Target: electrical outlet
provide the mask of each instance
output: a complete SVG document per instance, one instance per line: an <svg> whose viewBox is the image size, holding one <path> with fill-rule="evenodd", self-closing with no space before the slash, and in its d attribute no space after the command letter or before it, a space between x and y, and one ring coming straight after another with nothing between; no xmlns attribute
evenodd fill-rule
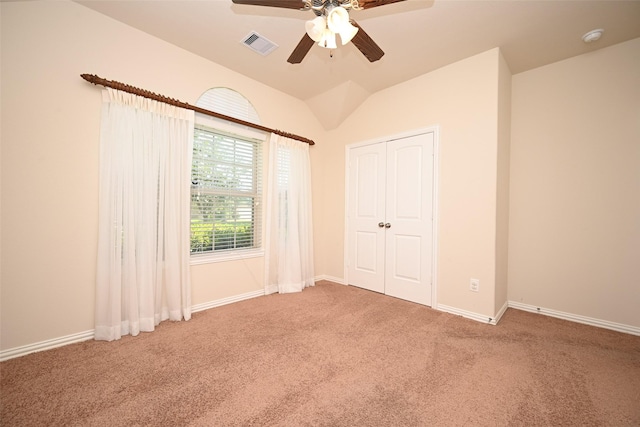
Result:
<svg viewBox="0 0 640 427"><path fill-rule="evenodd" d="M475 279L473 278L471 279L470 280L470 291L477 292L479 291L479 279Z"/></svg>

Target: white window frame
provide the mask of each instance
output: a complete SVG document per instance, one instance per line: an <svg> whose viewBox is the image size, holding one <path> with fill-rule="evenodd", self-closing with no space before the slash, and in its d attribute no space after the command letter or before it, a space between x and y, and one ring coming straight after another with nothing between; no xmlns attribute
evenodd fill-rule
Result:
<svg viewBox="0 0 640 427"><path fill-rule="evenodd" d="M239 138L257 141L262 150L262 159L261 178L263 185L265 182L266 161L267 157L265 150L266 146L265 142L267 135L263 132L198 113L196 113L195 126L201 126L225 134L236 136ZM261 203L259 212L260 226L260 247L256 248L238 249L233 250L213 251L205 253L192 253L190 257L190 265L197 265L238 260L260 257L264 257L265 252L264 247L264 226L265 218L264 203ZM265 196L264 187L261 194L263 201Z"/></svg>

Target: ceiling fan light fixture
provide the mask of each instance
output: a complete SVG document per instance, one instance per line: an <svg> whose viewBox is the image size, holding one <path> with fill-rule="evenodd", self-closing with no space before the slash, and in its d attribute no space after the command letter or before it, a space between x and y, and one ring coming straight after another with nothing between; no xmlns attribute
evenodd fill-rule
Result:
<svg viewBox="0 0 640 427"><path fill-rule="evenodd" d="M320 42L325 31L327 27L326 21L323 16L319 16L314 19L306 22L305 27L307 33L311 39L315 42Z"/></svg>
<svg viewBox="0 0 640 427"><path fill-rule="evenodd" d="M341 39L342 45L345 45L350 42L357 33L359 29L348 22L339 33Z"/></svg>
<svg viewBox="0 0 640 427"><path fill-rule="evenodd" d="M332 32L337 33L341 32L345 26L351 25L349 22L349 13L344 7L338 6L330 9L327 14L327 23L328 27Z"/></svg>
<svg viewBox="0 0 640 427"><path fill-rule="evenodd" d="M322 37L318 43L318 45L324 48L331 49L336 49L337 47L336 42L336 38L335 33L328 29L325 29L323 33Z"/></svg>

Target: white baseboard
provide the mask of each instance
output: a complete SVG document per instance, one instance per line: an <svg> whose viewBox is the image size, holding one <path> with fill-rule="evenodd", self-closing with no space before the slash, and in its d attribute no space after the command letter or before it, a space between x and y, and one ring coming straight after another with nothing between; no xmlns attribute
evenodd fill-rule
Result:
<svg viewBox="0 0 640 427"><path fill-rule="evenodd" d="M508 304L510 308L541 314L561 319L589 325L612 330L619 332L640 336L640 327L622 324L584 316L549 309L521 303L513 301L509 301Z"/></svg>
<svg viewBox="0 0 640 427"><path fill-rule="evenodd" d="M597 327L605 328L619 332L640 336L640 327L637 327L579 315L539 307L512 301L507 301L496 315L496 318L490 318L484 315L440 304L435 309L446 312L484 323L496 325L508 308L512 308L516 309L545 315L565 320Z"/></svg>
<svg viewBox="0 0 640 427"><path fill-rule="evenodd" d="M500 321L500 320L508 308L509 307L508 302L509 301L505 301L505 302L501 308L496 315L495 319L495 323L491 323L495 325Z"/></svg>
<svg viewBox="0 0 640 427"><path fill-rule="evenodd" d="M325 275L319 275L314 278L315 282L319 281L324 280L344 285L346 285L346 283L343 278L339 278L331 276Z"/></svg>
<svg viewBox="0 0 640 427"><path fill-rule="evenodd" d="M432 307L437 310L464 317L473 320L487 324L496 325L505 310L506 312L507 304L503 307L495 318L468 311L453 307L447 306L442 304L438 304L437 307Z"/></svg>
<svg viewBox="0 0 640 427"><path fill-rule="evenodd" d="M506 311L509 306L507 301L504 304L498 312L495 317L490 317L476 313L440 304L439 303L435 309L464 317L473 320L492 325L497 325L503 315Z"/></svg>
<svg viewBox="0 0 640 427"><path fill-rule="evenodd" d="M94 338L94 330L91 330L83 332L39 342L2 351L0 351L0 362L22 356L32 353L51 349L71 344L90 340Z"/></svg>
<svg viewBox="0 0 640 427"><path fill-rule="evenodd" d="M265 295L264 289L259 290L246 293L217 300L192 306L192 313L203 311L208 309L225 305Z"/></svg>
<svg viewBox="0 0 640 427"><path fill-rule="evenodd" d="M48 350L63 346L93 339L94 337L94 330L91 330L83 332L23 346L13 348L8 350L0 351L0 362L18 357L24 356L31 353ZM264 289L213 301L192 306L192 313L240 301L265 295Z"/></svg>
<svg viewBox="0 0 640 427"><path fill-rule="evenodd" d="M640 327L622 324L573 314L534 306L513 301L507 301L494 318L441 304L434 308L440 311L462 316L469 319L493 325L498 323L507 308L512 308L545 315L579 323L590 325L629 334L640 336ZM94 339L94 330L87 331L39 342L6 350L0 351L0 362L36 352L48 350L71 344ZM192 306L193 313L265 295L264 290L259 290ZM326 280L340 284L345 284L343 279L322 275L316 277L315 281Z"/></svg>

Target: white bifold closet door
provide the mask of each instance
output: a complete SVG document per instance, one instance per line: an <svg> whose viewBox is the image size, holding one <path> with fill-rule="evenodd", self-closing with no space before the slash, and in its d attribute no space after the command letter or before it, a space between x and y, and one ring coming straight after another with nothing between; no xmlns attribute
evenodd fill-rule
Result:
<svg viewBox="0 0 640 427"><path fill-rule="evenodd" d="M390 141L356 147L349 150L349 161L347 253L347 272L349 284L426 305L431 305L433 228L433 158L434 134L431 132Z"/></svg>

